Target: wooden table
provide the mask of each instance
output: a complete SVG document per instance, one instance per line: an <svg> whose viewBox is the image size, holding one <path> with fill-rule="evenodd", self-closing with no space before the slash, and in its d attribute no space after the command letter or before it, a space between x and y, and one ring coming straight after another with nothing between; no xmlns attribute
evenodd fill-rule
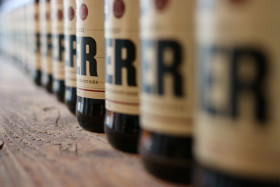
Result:
<svg viewBox="0 0 280 187"><path fill-rule="evenodd" d="M77 186L82 187L86 186L90 187L99 186L117 186L124 187L139 186L143 187L170 186L177 186L177 185L160 180L147 173L144 169L138 155L122 153L112 148L108 143L104 134L91 133L84 130L78 125L75 117L67 110L66 106L58 102L54 96L48 93L42 88L35 86L28 75L24 74L22 70L11 61L6 58L0 57L0 187L27 187L40 186L44 187Z"/></svg>

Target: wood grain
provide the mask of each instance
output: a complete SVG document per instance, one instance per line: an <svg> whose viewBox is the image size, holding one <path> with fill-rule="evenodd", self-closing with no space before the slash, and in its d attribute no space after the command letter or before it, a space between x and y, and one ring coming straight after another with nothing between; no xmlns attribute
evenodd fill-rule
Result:
<svg viewBox="0 0 280 187"><path fill-rule="evenodd" d="M78 124L75 117L69 112L65 106L57 101L54 96L47 93L43 88L37 87L32 83L31 78L20 70L21 68L6 58L0 56L0 187L33 187L37 186L48 187L58 187L63 186L72 187L77 186L81 187L104 186L143 186L147 187L166 186L177 186L174 184L165 182L150 175L145 171L138 155L130 154L126 154L113 149L107 142L104 134L91 133L83 130Z"/></svg>

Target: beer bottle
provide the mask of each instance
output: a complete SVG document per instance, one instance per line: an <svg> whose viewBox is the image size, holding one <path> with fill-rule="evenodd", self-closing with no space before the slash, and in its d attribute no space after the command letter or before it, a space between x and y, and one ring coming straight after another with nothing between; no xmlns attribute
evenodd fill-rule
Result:
<svg viewBox="0 0 280 187"><path fill-rule="evenodd" d="M64 23L63 0L51 0L51 16L52 20L51 24L52 36L52 58L53 80L53 91L56 95L57 98L60 102L64 102L65 90L65 80L64 82L65 77L64 73L65 65L65 61L64 56L65 58L64 47Z"/></svg>
<svg viewBox="0 0 280 187"><path fill-rule="evenodd" d="M248 1L244 0L234 1L226 1L222 0L212 1L198 0L198 21L197 26L198 40L198 101L195 153L198 164L196 171L195 187L279 187L280 159L280 100L279 96L280 90L279 82L280 78L280 45L279 40L280 24L279 15L280 1L270 0L264 1L260 0Z"/></svg>
<svg viewBox="0 0 280 187"><path fill-rule="evenodd" d="M76 6L77 14L76 34L77 40L77 104L76 113L79 124L86 130L97 132L104 132L105 101L105 72L104 27L104 0L77 0Z"/></svg>
<svg viewBox="0 0 280 187"><path fill-rule="evenodd" d="M172 181L189 184L193 160L192 151L193 105L194 90L193 85L194 47L193 15L195 0L141 0L141 16L140 20L141 30L141 79L142 83L141 90L141 127L143 129L140 142L140 151L141 157L147 170L156 176Z"/></svg>
<svg viewBox="0 0 280 187"><path fill-rule="evenodd" d="M33 61L34 59L32 73L33 81L34 81L36 85L41 85L41 65L40 46L40 32L39 7L39 0L33 0L33 16L32 14L34 25L34 29L33 33L32 33L35 40L35 46L33 54Z"/></svg>
<svg viewBox="0 0 280 187"><path fill-rule="evenodd" d="M65 0L64 3L64 14L65 12L64 20L65 50L65 84L66 88L65 93L65 102L69 110L74 114L76 113L76 1L74 0Z"/></svg>
<svg viewBox="0 0 280 187"><path fill-rule="evenodd" d="M25 40L24 46L25 52L25 58L26 68L26 73L31 77L33 77L33 69L35 61L34 55L35 43L34 31L35 27L34 16L34 0L26 0L25 3L24 10L25 8L25 22L24 20L25 26L25 36L24 34Z"/></svg>
<svg viewBox="0 0 280 187"><path fill-rule="evenodd" d="M28 29L28 25L27 20L28 10L27 12L29 2L31 1L26 1L19 7L21 7L22 15L22 37L21 35L22 39L21 48L22 49L21 60L23 67L24 73L29 74L30 62L28 59L28 58L30 47L28 44L28 35L27 35L29 27ZM12 55L12 48L10 48L10 52ZM12 35L9 36L11 36L10 41L12 40ZM12 44L11 45L12 47Z"/></svg>
<svg viewBox="0 0 280 187"><path fill-rule="evenodd" d="M52 68L52 48L51 27L51 13L50 0L40 0L40 6L39 4L40 14L40 36L41 46L40 50L41 58L42 80L42 84L46 89L49 93L52 93L52 85L53 81Z"/></svg>
<svg viewBox="0 0 280 187"><path fill-rule="evenodd" d="M120 150L130 152L137 152L139 135L139 72L140 47L139 32L139 0L105 0L105 30L106 80L106 106L105 131L107 138L111 145Z"/></svg>

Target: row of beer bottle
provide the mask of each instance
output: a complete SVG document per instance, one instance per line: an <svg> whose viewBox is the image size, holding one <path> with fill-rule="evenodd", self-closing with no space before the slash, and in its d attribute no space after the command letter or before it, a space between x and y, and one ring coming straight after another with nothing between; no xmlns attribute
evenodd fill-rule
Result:
<svg viewBox="0 0 280 187"><path fill-rule="evenodd" d="M20 22L18 30L13 28L5 32L9 37L8 42L3 45L2 50L8 46L8 54L13 54L17 45L20 53L16 53L16 59L22 59L25 65L30 62L35 82L46 86L48 91L54 91L60 101L65 101L71 111L76 114L80 125L85 129L96 132L102 132L104 128L109 141L115 148L129 152L136 152L141 123L140 153L146 167L152 173L166 179L190 183L193 165L193 133L196 139L194 148L196 163L195 186L279 186L279 169L280 153L277 106L280 104L277 95L280 89L277 83L279 76L277 61L280 51L276 33L280 28L277 8L280 4L274 0L239 1L173 0L87 0L43 0L34 4L38 7L39 27L32 26L39 29L33 36L39 36L35 46L29 48L31 40L21 36L23 27L28 34L30 22ZM40 49L39 56L32 54L37 45ZM15 38L14 31L20 31L19 39ZM28 20L29 15L17 18ZM195 21L198 27L195 32Z"/></svg>

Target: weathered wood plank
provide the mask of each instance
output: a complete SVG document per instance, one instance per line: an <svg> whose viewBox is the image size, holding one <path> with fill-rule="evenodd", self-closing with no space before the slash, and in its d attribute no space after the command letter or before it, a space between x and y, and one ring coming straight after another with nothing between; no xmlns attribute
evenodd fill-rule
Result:
<svg viewBox="0 0 280 187"><path fill-rule="evenodd" d="M107 142L104 134L99 134L87 132L80 128L75 118L66 108L63 104L57 102L54 96L46 93L44 89L34 86L30 79L8 60L2 57L0 60L0 165L0 187L21 186L26 186L30 187L37 186L48 187L65 186L70 187L78 186L82 187L92 186L154 186L175 186L175 184L171 184L155 178L147 173L144 169L138 155L126 154L113 149L110 146Z"/></svg>

